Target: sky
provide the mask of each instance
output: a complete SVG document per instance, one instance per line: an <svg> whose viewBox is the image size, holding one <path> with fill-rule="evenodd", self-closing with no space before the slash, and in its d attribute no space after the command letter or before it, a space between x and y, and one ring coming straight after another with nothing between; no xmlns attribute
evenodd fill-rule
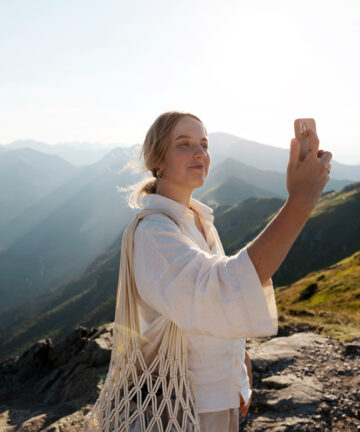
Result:
<svg viewBox="0 0 360 432"><path fill-rule="evenodd" d="M0 0L0 144L6 144L18 139L33 139L52 144L77 141L128 146L142 143L148 129L159 114L169 110L187 111L199 116L209 132L223 132L261 143L289 149L295 118L315 118L321 149L332 152L334 161L351 164L360 164L360 55L360 0L354 0L243 0L10 0Z"/></svg>

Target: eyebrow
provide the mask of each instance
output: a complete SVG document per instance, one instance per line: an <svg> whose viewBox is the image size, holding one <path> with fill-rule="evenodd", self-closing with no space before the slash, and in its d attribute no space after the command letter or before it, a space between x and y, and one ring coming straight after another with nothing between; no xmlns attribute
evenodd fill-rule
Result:
<svg viewBox="0 0 360 432"><path fill-rule="evenodd" d="M181 135L179 136L174 140L176 141L182 138L191 138L191 136L185 135ZM204 141L208 142L208 139L205 137L204 137L200 140L202 141Z"/></svg>

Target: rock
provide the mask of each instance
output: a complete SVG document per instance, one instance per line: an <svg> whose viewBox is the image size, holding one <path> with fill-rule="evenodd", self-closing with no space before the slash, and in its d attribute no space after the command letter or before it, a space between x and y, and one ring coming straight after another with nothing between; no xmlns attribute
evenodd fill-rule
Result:
<svg viewBox="0 0 360 432"><path fill-rule="evenodd" d="M358 393L355 389L359 387L359 376L354 375L354 371L360 364L358 357L350 356L345 358L346 347L339 341L310 332L299 332L286 337L256 338L248 341L247 348L251 359L253 372L253 399L245 418L240 417L241 431L323 431L349 431L356 430L356 425L360 423L358 416Z"/></svg>
<svg viewBox="0 0 360 432"><path fill-rule="evenodd" d="M295 383L297 381L297 377L293 374L290 373L286 375L275 375L262 379L261 381L264 387L271 389L280 389L288 387Z"/></svg>
<svg viewBox="0 0 360 432"><path fill-rule="evenodd" d="M290 411L294 414L298 411L306 415L313 414L322 400L322 393L323 387L316 379L308 377L298 378L293 375L291 379L284 379L292 384L278 390L270 399L265 401L265 405L269 407L272 411L276 411L280 413L286 411Z"/></svg>
<svg viewBox="0 0 360 432"><path fill-rule="evenodd" d="M307 331L264 338L255 338L247 340L247 349L251 359L253 375L253 397L246 417L239 416L240 430L248 432L329 431L360 431L359 410L360 390L360 360L357 349L360 340L345 344L336 340ZM0 364L0 430L6 432L41 432L82 432L82 421L96 400L103 381L106 377L109 366L112 343L113 324L107 324L99 328L87 329L81 326L63 340L54 345L50 339L40 340L20 356Z"/></svg>
<svg viewBox="0 0 360 432"><path fill-rule="evenodd" d="M350 343L346 344L342 351L342 354L346 356L350 356L351 355L356 356L360 356L360 343Z"/></svg>

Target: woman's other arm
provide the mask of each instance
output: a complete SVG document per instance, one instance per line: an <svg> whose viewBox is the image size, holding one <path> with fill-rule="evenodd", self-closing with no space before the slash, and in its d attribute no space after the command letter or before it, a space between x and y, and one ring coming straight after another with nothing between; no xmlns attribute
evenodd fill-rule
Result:
<svg viewBox="0 0 360 432"><path fill-rule="evenodd" d="M252 373L251 360L249 354L247 350L245 350L245 364L247 369L247 373L249 378L249 384L251 390L252 388ZM249 400L247 404L245 406L245 402L240 392L240 403L239 412L243 415L241 416L246 416L247 413L251 403L252 395L251 395Z"/></svg>
<svg viewBox="0 0 360 432"><path fill-rule="evenodd" d="M259 276L260 281L263 285L278 269L304 226L317 202L325 185L329 179L327 167L329 167L332 154L318 149L319 141L316 133L310 130L310 137L309 152L303 161L299 161L300 149L300 144L295 138L291 141L295 144L291 146L289 163L287 169L287 188L289 195L287 201L274 218L265 228L247 247L248 253Z"/></svg>
<svg viewBox="0 0 360 432"><path fill-rule="evenodd" d="M249 354L247 350L245 350L245 364L247 369L249 380L250 389L252 389L252 373L251 360Z"/></svg>

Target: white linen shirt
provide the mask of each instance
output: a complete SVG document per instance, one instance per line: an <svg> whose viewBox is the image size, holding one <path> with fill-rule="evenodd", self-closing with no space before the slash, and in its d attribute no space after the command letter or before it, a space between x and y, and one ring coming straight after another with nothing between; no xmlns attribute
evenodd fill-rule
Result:
<svg viewBox="0 0 360 432"><path fill-rule="evenodd" d="M185 205L175 200L156 193L143 196L143 208L161 208L176 216L183 228L184 232L168 217L160 213L150 214L140 221L134 233L134 276L137 289L140 326L140 333L148 340L143 349L145 360L153 355L160 343L166 319L170 319L188 332L188 368L194 374L197 396L198 413L218 411L240 406L240 392L246 404L252 392L245 364L245 338L276 335L278 331L278 317L273 285L271 278L262 286L256 270L245 247L232 256L226 256L214 223L213 209L191 196L190 206L198 212L206 236L207 242L196 225L193 211Z"/></svg>

